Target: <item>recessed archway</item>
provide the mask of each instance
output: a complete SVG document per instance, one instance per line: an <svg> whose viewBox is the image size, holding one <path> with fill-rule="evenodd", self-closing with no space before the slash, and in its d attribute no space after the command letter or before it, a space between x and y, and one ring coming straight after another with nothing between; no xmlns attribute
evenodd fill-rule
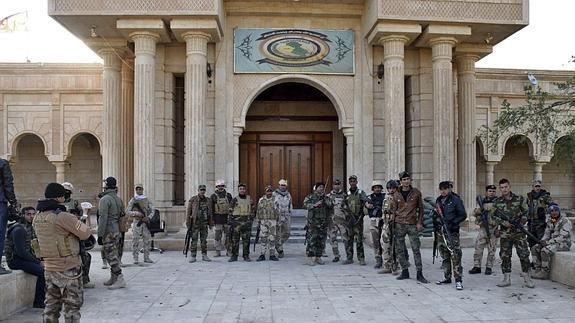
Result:
<svg viewBox="0 0 575 323"><path fill-rule="evenodd" d="M102 161L100 144L97 138L93 135L89 133L80 133L73 137L70 142L69 147L68 165L66 169L65 179L74 185L74 198L82 202L87 201L95 205L97 194L100 192L102 184Z"/></svg>
<svg viewBox="0 0 575 323"><path fill-rule="evenodd" d="M505 154L499 163L495 166L494 179L496 183L502 178L507 178L511 183L512 191L516 194L524 195L530 188L532 183L534 170L533 167L531 154L533 150L531 141L526 137L522 135L515 135L506 140L504 150Z"/></svg>

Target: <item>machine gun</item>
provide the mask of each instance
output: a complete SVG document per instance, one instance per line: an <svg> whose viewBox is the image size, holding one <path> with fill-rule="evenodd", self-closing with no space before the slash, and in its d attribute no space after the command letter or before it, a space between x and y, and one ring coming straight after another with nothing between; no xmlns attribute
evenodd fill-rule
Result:
<svg viewBox="0 0 575 323"><path fill-rule="evenodd" d="M440 235L442 239L444 244L450 253L453 253L454 247L454 243L451 234L443 217L443 212L440 207L441 206L436 206L433 211L434 217L434 228L435 226L434 235L433 252L433 256L432 264L437 256L437 248L439 240L438 239L438 235Z"/></svg>
<svg viewBox="0 0 575 323"><path fill-rule="evenodd" d="M491 235L490 231L489 220L489 216L487 212L484 208L484 203L483 199L479 194L476 198L476 201L480 208L481 212L481 219L485 229L488 245L490 242Z"/></svg>
<svg viewBox="0 0 575 323"><path fill-rule="evenodd" d="M193 227L192 225L188 228L185 239L185 243L183 253L187 259L187 255L189 251L189 247L191 239L192 231L192 227Z"/></svg>
<svg viewBox="0 0 575 323"><path fill-rule="evenodd" d="M142 208L139 204L140 203L135 202L133 205L137 210L139 212L145 217L147 216L145 212L144 212ZM140 219L137 223L137 227L139 227L143 224L146 223L142 220L144 219ZM146 224L146 226L148 226L147 223Z"/></svg>
<svg viewBox="0 0 575 323"><path fill-rule="evenodd" d="M532 239L536 244L540 244L541 240L539 239L530 232L527 230L525 228L521 223L515 220L512 220L510 216L507 214L496 208L493 214L493 216L494 216L500 219L500 220L509 222L515 229L521 232L526 234L528 238Z"/></svg>
<svg viewBox="0 0 575 323"><path fill-rule="evenodd" d="M393 217L389 222L389 229L391 242L392 256L392 268L397 268L397 264L396 245L396 240L395 233L396 235L395 228L395 220ZM435 249L435 245L434 243L434 247Z"/></svg>

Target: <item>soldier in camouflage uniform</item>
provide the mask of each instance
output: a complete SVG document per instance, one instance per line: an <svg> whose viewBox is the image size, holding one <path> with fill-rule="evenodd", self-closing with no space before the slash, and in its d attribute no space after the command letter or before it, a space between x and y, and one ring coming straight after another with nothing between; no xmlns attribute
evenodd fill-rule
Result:
<svg viewBox="0 0 575 323"><path fill-rule="evenodd" d="M523 226L527 221L527 216L528 212L527 205L523 197L512 193L509 180L502 178L499 182L499 188L502 195L495 200L490 215L494 217L498 224L499 228L496 232L496 236L500 236L500 257L502 261L501 269L504 275L504 280L496 286L503 287L510 286L512 248L514 246L519 257L526 287L531 288L535 287L531 278L529 255L530 251L528 245L526 234L520 231L509 222L502 219L502 215Z"/></svg>
<svg viewBox="0 0 575 323"><path fill-rule="evenodd" d="M367 196L364 213L370 218L370 227L369 227L373 245L376 263L374 267L375 269L379 269L383 266L382 253L383 253L382 246L380 241L382 233L383 223L383 204L385 197L385 193L382 193L383 185L378 181L373 181L371 189L373 193Z"/></svg>
<svg viewBox="0 0 575 323"><path fill-rule="evenodd" d="M279 182L279 188L274 191L273 196L279 207L279 216L277 226L277 238L276 249L278 253L278 258L283 258L284 256L283 244L288 240L290 236L291 218L291 214L293 207L292 198L290 194L287 189L287 180L281 179Z"/></svg>
<svg viewBox="0 0 575 323"><path fill-rule="evenodd" d="M497 239L494 234L497 227L497 223L492 217L487 214L487 223L484 222L481 216L481 212L488 212L493 206L494 201L496 197L496 185L486 185L486 196L482 198L483 209L482 210L478 204L474 210L475 220L475 224L479 226L478 234L475 243L475 247L473 259L474 259L474 267L469 272L469 274L477 274L481 273L481 264L483 256L483 251L487 246L487 258L486 262L485 275L491 275L497 247ZM489 238L487 234L486 225L488 226L489 232Z"/></svg>
<svg viewBox="0 0 575 323"><path fill-rule="evenodd" d="M186 225L191 235L191 244L190 248L191 256L188 263L192 263L196 262L196 258L198 239L199 236L201 246L202 260L208 262L212 261L207 254L207 243L208 227L210 230L213 226L212 211L212 201L206 197L205 193L206 191L206 185L198 185L198 194L190 199L187 206L186 215L187 213L186 221Z"/></svg>
<svg viewBox="0 0 575 323"><path fill-rule="evenodd" d="M151 201L144 193L143 185L137 184L135 187L135 195L130 200L126 209L126 214L133 218L132 225L132 243L133 263L137 265L139 262L139 255L140 249L143 249L145 263L155 263L150 259L151 239L151 234L149 230L149 225L150 219L154 214L154 209Z"/></svg>
<svg viewBox="0 0 575 323"><path fill-rule="evenodd" d="M271 186L267 186L265 190L265 195L258 200L256 217L258 221L258 225L260 228L260 239L261 243L260 248L260 255L257 261L264 261L266 253L269 251L269 259L273 261L279 261L275 254L277 244L279 243L277 233L277 227L280 207L273 195L274 190Z"/></svg>
<svg viewBox="0 0 575 323"><path fill-rule="evenodd" d="M456 290L463 290L462 277L462 269L461 262L462 254L459 236L460 223L464 221L467 217L463 202L459 196L452 191L452 184L448 181L444 181L439 184L440 195L436 200L436 208L434 221L436 226L436 231L438 242L438 248L443 259L442 266L444 273L444 279L435 283L439 285L451 284L452 269L456 284ZM451 245L447 244L449 236L451 239ZM442 226L446 227L447 232L442 231Z"/></svg>
<svg viewBox="0 0 575 323"><path fill-rule="evenodd" d="M308 211L306 229L306 251L308 260L305 264L312 266L316 264L324 265L324 263L321 258L324 250L327 236L328 216L329 218L332 206L331 201L324 193L325 183L319 182L314 185L314 192L308 195L304 200L304 206Z"/></svg>
<svg viewBox="0 0 575 323"><path fill-rule="evenodd" d="M395 205L393 196L397 192L398 184L397 180L391 180L386 183L386 188L388 193L382 205L383 213L383 219L382 217L383 224L381 234L380 242L382 250L382 254L384 262L382 270L378 271L379 274L386 274L394 272L397 270L397 260L393 258L393 245L392 236L394 228L393 217L397 206Z"/></svg>
<svg viewBox="0 0 575 323"><path fill-rule="evenodd" d="M98 210L100 214L100 219L98 225L98 244L103 246L103 252L107 262L110 266L111 276L109 280L103 283L110 289L126 288L126 283L123 277L119 261L118 249L121 236L119 228L120 215L124 212L124 206L123 202L117 195L117 180L113 177L108 177L105 181L105 188L99 203Z"/></svg>
<svg viewBox="0 0 575 323"><path fill-rule="evenodd" d="M527 193L527 203L529 212L528 217L528 231L540 240L545 232L547 224L546 212L547 208L551 205L552 199L549 192L541 188L542 184L540 180L535 180L533 183L531 192ZM528 238L529 247L532 248L537 242L530 238Z"/></svg>
<svg viewBox="0 0 575 323"><path fill-rule="evenodd" d="M345 244L347 259L342 264L346 265L353 263L353 246L355 241L358 261L360 265L366 265L363 243L363 208L367 197L364 191L357 187L358 180L356 174L349 177L348 182L350 186L343 204L343 209L347 217L347 225L348 239L346 245Z"/></svg>
<svg viewBox="0 0 575 323"><path fill-rule="evenodd" d="M231 242L231 252L232 254L228 261L233 262L238 260L240 239L242 240L243 252L243 259L247 262L251 261L249 256L250 250L250 241L252 224L255 214L254 202L248 194L247 196L247 188L246 184L240 183L238 186L238 195L232 201L230 205L230 229L232 237Z"/></svg>
<svg viewBox="0 0 575 323"><path fill-rule="evenodd" d="M62 185L66 191L65 200L64 204L66 208L66 211L76 216L84 223L86 223L86 218L83 214L83 211L78 200L72 198L74 188L72 184L68 182L64 182ZM86 289L94 288L95 284L90 281L89 275L91 263L91 255L85 248L83 243L81 243L80 248L80 255L82 262L82 275L84 287Z"/></svg>
<svg viewBox="0 0 575 323"><path fill-rule="evenodd" d="M341 189L341 182L339 179L335 179L333 183L333 190L327 195L330 201L333 206L330 211L330 215L328 218L328 230L330 242L334 257L333 262L339 262L340 256L337 239L338 231L341 236L344 245L346 245L348 239L346 215L341 207L346 196L346 192Z"/></svg>
<svg viewBox="0 0 575 323"><path fill-rule="evenodd" d="M215 257L220 257L223 250L226 249L226 255L231 255L231 240L230 225L228 221L230 205L233 199L231 194L227 192L224 180L220 179L215 182L216 190L211 196L213 214L214 228Z"/></svg>
<svg viewBox="0 0 575 323"><path fill-rule="evenodd" d="M66 207L62 204L65 200L65 189L60 183L49 183L45 191L45 199L39 201L36 209L40 212L34 218L32 225L37 236L34 246L34 253L43 260L44 273L46 285L46 295L43 322L58 322L62 308L66 322L80 322L81 315L80 309L83 304L83 297L81 261L79 254L80 240L88 239L91 235L90 228L79 220L76 216L65 211Z"/></svg>
<svg viewBox="0 0 575 323"><path fill-rule="evenodd" d="M565 251L569 251L571 247L571 241L572 223L567 217L561 214L559 206L555 205L551 205L549 208L550 219L548 220L546 229L540 243L536 245L531 249L534 261L535 271L533 278L538 279L548 279L549 277L551 256L556 252Z"/></svg>

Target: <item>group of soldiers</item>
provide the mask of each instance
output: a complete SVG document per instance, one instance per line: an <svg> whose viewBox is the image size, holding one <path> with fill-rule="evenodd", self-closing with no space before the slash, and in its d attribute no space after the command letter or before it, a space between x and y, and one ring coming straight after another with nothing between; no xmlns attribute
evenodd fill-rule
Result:
<svg viewBox="0 0 575 323"><path fill-rule="evenodd" d="M257 220L258 237L261 241L259 261L266 260L266 254L269 254L269 260L276 261L284 257L283 244L289 239L291 214L293 207L291 195L287 190L287 181L283 179L278 182L279 186L275 191L271 186L266 187L264 196L259 199L257 203L247 193L247 186L241 182L238 186L238 195L234 197L226 191L225 181L221 180L216 181L216 189L209 199L206 195L206 186L202 184L198 188L198 194L188 200L186 225L188 229L185 245L184 254L192 253L189 259L190 264L196 262L197 246L199 238L203 261L212 261L207 255L207 237L209 229L214 229L215 250L215 256L220 257L224 251L229 258L228 262L238 261L240 240L242 244L242 256L244 261L251 261L250 254L250 241L253 222Z"/></svg>

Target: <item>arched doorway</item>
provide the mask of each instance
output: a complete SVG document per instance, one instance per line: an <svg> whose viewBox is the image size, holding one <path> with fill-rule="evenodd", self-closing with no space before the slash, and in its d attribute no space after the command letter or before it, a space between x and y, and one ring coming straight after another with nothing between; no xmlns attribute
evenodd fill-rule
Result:
<svg viewBox="0 0 575 323"><path fill-rule="evenodd" d="M81 133L73 138L70 142L69 156L67 160L69 165L66 170L65 179L73 184L75 190L74 197L81 202L87 201L95 205L97 194L101 191L102 183L102 160L100 146L98 139L90 133Z"/></svg>
<svg viewBox="0 0 575 323"><path fill-rule="evenodd" d="M495 166L494 177L495 184L502 178L507 178L511 183L512 190L515 194L524 195L531 190L531 186L533 178L533 173L532 158L530 154L532 144L528 137L517 135L508 139L505 144L504 156L500 162Z"/></svg>
<svg viewBox="0 0 575 323"><path fill-rule="evenodd" d="M14 155L11 159L15 190L17 197L23 207L28 206L36 207L37 201L44 197L44 190L47 184L56 180L56 173L55 168L50 162L45 154L45 145L41 138L34 134L26 134L16 141Z"/></svg>
<svg viewBox="0 0 575 323"><path fill-rule="evenodd" d="M569 136L563 136L555 143L554 150L554 155L550 162L543 166L543 187L550 191L553 199L564 209L575 209L575 163L572 148L575 140Z"/></svg>
<svg viewBox="0 0 575 323"><path fill-rule="evenodd" d="M338 126L338 115L330 99L321 91L310 85L291 81L271 86L260 93L253 101L246 115L244 132L240 138L240 181L247 183L250 193L257 196L263 195L265 186L270 185L277 188L279 179L286 178L291 192L295 208L301 208L304 197L311 192L314 182L342 178L345 171L345 148L344 137Z"/></svg>

